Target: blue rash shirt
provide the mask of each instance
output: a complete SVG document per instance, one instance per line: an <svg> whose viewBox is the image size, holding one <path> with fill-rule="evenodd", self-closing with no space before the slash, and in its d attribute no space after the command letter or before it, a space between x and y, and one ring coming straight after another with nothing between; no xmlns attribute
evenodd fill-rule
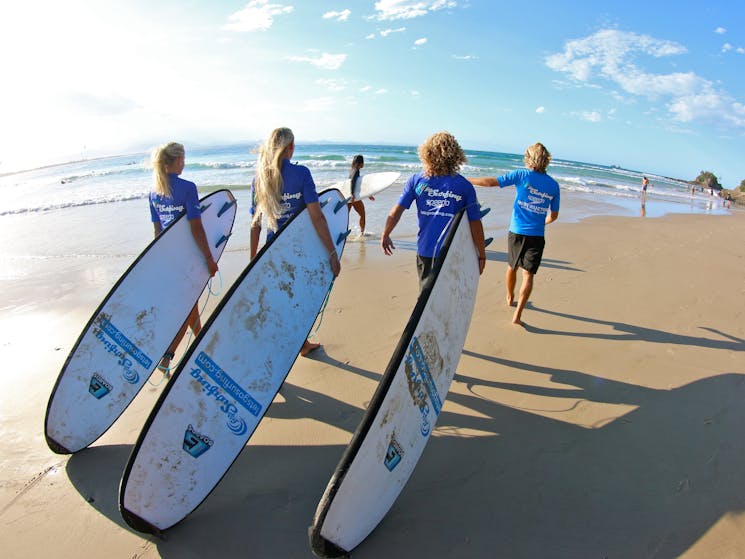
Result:
<svg viewBox="0 0 745 559"><path fill-rule="evenodd" d="M416 201L419 227L417 242L417 254L424 257L436 257L438 254L454 216L465 207L469 221L477 221L481 219L476 193L472 184L461 175L425 177L421 172L409 178L397 204L407 209Z"/></svg>
<svg viewBox="0 0 745 559"><path fill-rule="evenodd" d="M162 196L154 192L150 193L149 200L152 223L160 223L162 230L166 229L173 221L186 212L187 219L192 220L201 216L200 208L196 185L192 182L182 179L177 174L168 174L169 183L171 188L171 197Z"/></svg>
<svg viewBox="0 0 745 559"><path fill-rule="evenodd" d="M515 185L517 190L509 230L516 234L531 236L544 236L546 215L549 211L558 212L560 204L560 189L558 183L547 174L527 169L517 169L497 178L500 188L511 185Z"/></svg>

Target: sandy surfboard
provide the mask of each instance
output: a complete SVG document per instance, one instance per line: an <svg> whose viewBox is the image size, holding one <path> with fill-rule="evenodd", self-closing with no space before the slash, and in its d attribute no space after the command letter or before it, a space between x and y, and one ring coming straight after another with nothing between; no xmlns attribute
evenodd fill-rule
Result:
<svg viewBox="0 0 745 559"><path fill-rule="evenodd" d="M429 439L446 397L460 357L474 307L479 276L477 255L467 218L462 211L455 217L432 274L424 288L378 388L362 420L332 477L318 506L309 533L311 548L316 555L323 557L338 557L346 555L370 534L390 509L411 475Z"/></svg>
<svg viewBox="0 0 745 559"><path fill-rule="evenodd" d="M123 519L136 530L157 534L179 522L203 502L230 468L266 413L296 359L333 284L327 251L318 237L306 208L291 218L251 261L222 300L187 353L171 381L156 404L137 441L122 478L119 502ZM348 211L345 199L338 190L326 190L318 196L339 256L343 250L348 229Z"/></svg>
<svg viewBox="0 0 745 559"><path fill-rule="evenodd" d="M59 374L49 400L45 420L45 436L50 449L59 454L74 453L90 445L102 435L124 411L144 385L191 311L210 278L203 256L193 239L189 223L185 216L181 216L147 246L116 283L89 321L72 349ZM230 190L220 190L200 199L201 218L214 259L218 261L231 234L236 212L236 202Z"/></svg>

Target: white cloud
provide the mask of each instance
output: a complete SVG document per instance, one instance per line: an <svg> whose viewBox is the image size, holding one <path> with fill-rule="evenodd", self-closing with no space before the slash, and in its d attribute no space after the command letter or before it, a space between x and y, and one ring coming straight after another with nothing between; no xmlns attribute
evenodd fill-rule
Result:
<svg viewBox="0 0 745 559"><path fill-rule="evenodd" d="M568 41L564 46L564 51L546 57L546 65L555 71L567 74L574 80L584 85L597 86L594 82L609 82L628 94L654 99L667 99L667 108L672 118L681 122L704 121L726 126L745 127L745 116L742 112L742 105L725 92L717 90L712 82L691 72L677 72L665 74L649 73L636 63L643 55L659 58L687 53L684 46L671 41L660 40L649 36L615 30L603 30L585 38ZM582 112L578 116L594 121L594 112Z"/></svg>
<svg viewBox="0 0 745 559"><path fill-rule="evenodd" d="M390 28L380 31L380 36L385 37L393 33L400 33L405 31L407 27L402 27L394 29Z"/></svg>
<svg viewBox="0 0 745 559"><path fill-rule="evenodd" d="M596 110L590 111L580 111L572 113L575 116L579 118L588 122L596 123L602 121L602 116L600 112Z"/></svg>
<svg viewBox="0 0 745 559"><path fill-rule="evenodd" d="M225 29L240 32L265 31L271 27L276 16L290 13L294 11L294 6L275 4L271 4L266 0L253 0L248 3L244 9L234 13L228 17L229 23L225 25Z"/></svg>
<svg viewBox="0 0 745 559"><path fill-rule="evenodd" d="M720 26L721 27L717 27L714 32L718 34L724 34L728 31L726 29Z"/></svg>
<svg viewBox="0 0 745 559"><path fill-rule="evenodd" d="M316 58L297 56L291 56L286 59L296 62L308 63L318 68L328 70L336 70L340 68L346 59L347 55L345 54L334 54L324 53Z"/></svg>
<svg viewBox="0 0 745 559"><path fill-rule="evenodd" d="M545 107L543 106L538 106L535 111L537 114L541 114L545 113Z"/></svg>
<svg viewBox="0 0 745 559"><path fill-rule="evenodd" d="M378 20L386 20L409 19L426 15L427 13L444 9L457 7L457 2L453 0L381 0L375 3L376 16Z"/></svg>
<svg viewBox="0 0 745 559"><path fill-rule="evenodd" d="M380 95L387 94L388 92L388 90L384 88L381 88L375 91L375 95Z"/></svg>
<svg viewBox="0 0 745 559"><path fill-rule="evenodd" d="M729 43L725 43L722 47L722 52L725 53L733 49L734 47Z"/></svg>
<svg viewBox="0 0 745 559"><path fill-rule="evenodd" d="M425 45L428 41L428 39L426 38L421 38L414 41L415 48L416 47L417 47Z"/></svg>
<svg viewBox="0 0 745 559"><path fill-rule="evenodd" d="M314 82L318 85L323 87L328 90L333 92L337 92L345 90L347 85L345 80L341 79L318 79Z"/></svg>
<svg viewBox="0 0 745 559"><path fill-rule="evenodd" d="M348 20L349 16L351 15L351 11L348 9L340 11L332 11L328 12L323 15L323 19L334 19L338 21L344 21Z"/></svg>
<svg viewBox="0 0 745 559"><path fill-rule="evenodd" d="M369 34L364 38L369 40L372 39L373 39L377 36L373 33Z"/></svg>
<svg viewBox="0 0 745 559"><path fill-rule="evenodd" d="M474 55L452 55L452 58L458 60L463 60L467 61L474 60L478 60L478 57Z"/></svg>
<svg viewBox="0 0 745 559"><path fill-rule="evenodd" d="M738 47L736 50L737 53L740 54L745 54L745 48L741 47Z"/></svg>

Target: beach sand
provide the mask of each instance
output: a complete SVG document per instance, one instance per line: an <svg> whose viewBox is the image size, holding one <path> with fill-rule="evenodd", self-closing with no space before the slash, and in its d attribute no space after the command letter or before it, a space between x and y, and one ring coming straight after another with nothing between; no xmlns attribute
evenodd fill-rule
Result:
<svg viewBox="0 0 745 559"><path fill-rule="evenodd" d="M549 226L545 257L521 328L510 323L512 311L504 302L505 238L488 247L488 262L479 287L476 308L457 373L435 431L411 479L381 525L354 551L354 558L405 557L732 558L745 556L745 318L742 305L745 289L745 220L740 216L675 215L659 218L600 217ZM317 504L378 383L413 308L417 292L413 245L406 239L392 258L383 256L375 240L347 244L342 268L316 339L325 345L312 359L299 358L273 406L230 471L203 505L160 540L131 531L117 510L118 482L136 437L162 386L147 385L117 423L93 446L71 457L52 454L43 438L44 411L57 374L86 321L129 260L113 256L90 270L84 257L62 275L48 263L35 281L3 277L5 304L0 326L4 392L0 405L3 451L0 455L0 542L3 557L122 558L241 556L282 558L311 557L306 534ZM245 252L228 251L220 264L227 287L245 265Z"/></svg>

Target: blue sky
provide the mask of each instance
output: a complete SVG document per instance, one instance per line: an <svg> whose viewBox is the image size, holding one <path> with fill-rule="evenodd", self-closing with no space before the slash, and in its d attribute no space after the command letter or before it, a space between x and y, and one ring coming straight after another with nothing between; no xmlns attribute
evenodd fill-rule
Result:
<svg viewBox="0 0 745 559"><path fill-rule="evenodd" d="M0 91L0 172L31 165L98 155L137 151L174 138L190 146L258 141L276 126L291 126L299 143L317 141L402 143L416 145L432 132L445 129L455 134L465 148L522 153L526 145L542 140L557 158L614 165L691 180L702 170L712 170L730 188L745 178L745 8L740 1L662 2L637 1L501 2L490 0L254 0L250 1L190 0L53 1L15 2L0 9L0 48L4 86Z"/></svg>

